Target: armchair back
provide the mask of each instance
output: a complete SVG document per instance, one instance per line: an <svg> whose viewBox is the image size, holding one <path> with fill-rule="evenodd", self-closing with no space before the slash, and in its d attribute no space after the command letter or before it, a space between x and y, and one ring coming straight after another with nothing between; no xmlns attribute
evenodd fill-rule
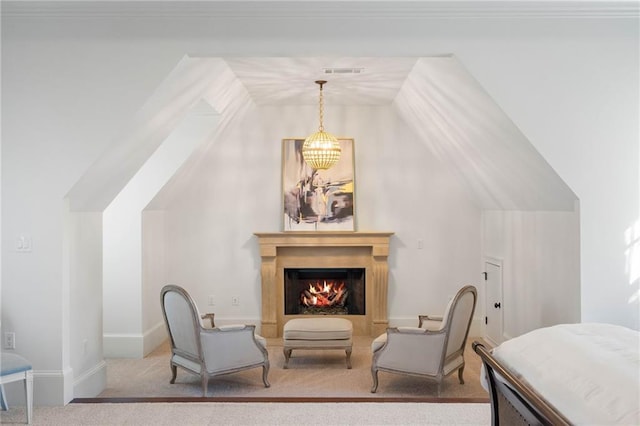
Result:
<svg viewBox="0 0 640 426"><path fill-rule="evenodd" d="M162 308L167 326L171 344L172 352L189 359L201 361L202 355L200 337L200 324L196 306L188 293L180 287L176 286L166 286L161 294L162 300Z"/></svg>
<svg viewBox="0 0 640 426"><path fill-rule="evenodd" d="M267 379L269 364L266 339L255 334L255 326L242 324L208 328L204 328L200 321L201 317L195 303L186 290L176 285L166 285L161 291L161 306L171 344L171 355L170 364L172 375L170 383L175 383L178 367L201 377L203 396L207 395L208 380L212 377L258 367L263 369L262 379L266 388L270 386ZM213 319L213 314L207 314L206 318Z"/></svg>
<svg viewBox="0 0 640 426"><path fill-rule="evenodd" d="M445 354L445 358L464 350L464 348L475 309L477 294L475 287L471 286L466 286L461 288L451 301L445 313L443 328L448 328L448 340Z"/></svg>

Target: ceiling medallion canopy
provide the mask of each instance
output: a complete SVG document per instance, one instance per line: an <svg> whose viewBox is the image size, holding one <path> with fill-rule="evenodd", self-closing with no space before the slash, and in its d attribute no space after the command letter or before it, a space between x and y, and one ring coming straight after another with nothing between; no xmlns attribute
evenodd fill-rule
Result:
<svg viewBox="0 0 640 426"><path fill-rule="evenodd" d="M323 120L323 85L328 83L322 79L314 82L320 86L319 99L319 127L317 132L307 137L303 145L302 154L305 161L310 167L316 170L322 170L329 169L340 159L341 151L340 145L336 137L329 133L324 131Z"/></svg>

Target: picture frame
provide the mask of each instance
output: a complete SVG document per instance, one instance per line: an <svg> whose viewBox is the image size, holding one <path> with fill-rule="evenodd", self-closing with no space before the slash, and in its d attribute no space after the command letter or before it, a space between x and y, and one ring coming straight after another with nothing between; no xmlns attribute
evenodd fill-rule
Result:
<svg viewBox="0 0 640 426"><path fill-rule="evenodd" d="M354 138L337 138L341 148L341 155L339 161L328 170L314 170L304 160L302 154L303 138L291 138L282 140L282 207L283 231L355 231L355 179Z"/></svg>

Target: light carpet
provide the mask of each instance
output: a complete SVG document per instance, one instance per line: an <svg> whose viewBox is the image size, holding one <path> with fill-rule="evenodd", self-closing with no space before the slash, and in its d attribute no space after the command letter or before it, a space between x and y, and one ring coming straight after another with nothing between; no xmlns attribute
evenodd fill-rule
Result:
<svg viewBox="0 0 640 426"><path fill-rule="evenodd" d="M62 407L36 407L32 425L234 425L399 425L489 425L491 421L490 407L487 403L471 404L398 403L274 403L152 403L118 404L103 403L95 404L72 404ZM24 407L16 407L0 414L0 419L3 424L17 424L25 422Z"/></svg>
<svg viewBox="0 0 640 426"><path fill-rule="evenodd" d="M465 354L464 385L459 384L456 372L446 378L438 395L436 383L426 378L379 372L379 385L377 393L371 393L372 380L371 373L371 337L355 335L352 356L352 369L347 369L344 350L294 350L287 369L283 369L284 358L281 338L266 339L271 367L269 373L270 388L265 388L261 380L262 368L257 368L214 378L209 381L207 397L306 398L442 398L461 398L469 400L461 402L488 402L488 395L479 382L481 360L471 349L470 344L473 339L469 339ZM179 369L176 384L169 384L171 374L169 364L170 353L168 344L164 344L142 360L122 359L107 359L107 387L98 398L202 397L200 378Z"/></svg>

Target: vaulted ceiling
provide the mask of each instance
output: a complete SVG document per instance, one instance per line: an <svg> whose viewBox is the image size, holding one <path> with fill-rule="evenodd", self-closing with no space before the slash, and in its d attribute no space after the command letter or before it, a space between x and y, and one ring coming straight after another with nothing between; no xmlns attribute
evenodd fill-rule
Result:
<svg viewBox="0 0 640 426"><path fill-rule="evenodd" d="M418 58L346 57L339 58L325 57L313 57L299 58L283 57L275 58L224 58L231 69L242 83L255 103L259 105L316 105L318 101L318 87L313 81L320 80L328 81L323 91L327 105L390 105L396 97L407 77L416 63Z"/></svg>
<svg viewBox="0 0 640 426"><path fill-rule="evenodd" d="M324 79L329 81L324 93L329 104L351 106L388 105L395 109L426 147L458 176L478 205L484 209L529 210L573 210L577 197L492 98L454 56L416 58L332 58L320 57L298 58L280 57L264 58L186 58L156 92L132 125L132 130L113 151L98 162L71 192L72 205L99 208L115 195L163 140L160 136L171 133L172 118L177 119L199 99L205 98L218 111L226 115L221 121L223 127L248 103L259 105L315 105L318 101L318 89L313 80ZM121 169L118 182L113 181L113 169ZM162 123L163 131L155 129L153 123ZM102 193L95 188L110 188Z"/></svg>

